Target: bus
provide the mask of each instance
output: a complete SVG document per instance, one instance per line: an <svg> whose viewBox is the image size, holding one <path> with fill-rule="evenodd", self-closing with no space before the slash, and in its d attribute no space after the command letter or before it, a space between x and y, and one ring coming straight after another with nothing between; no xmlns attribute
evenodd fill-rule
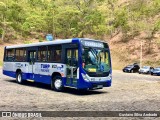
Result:
<svg viewBox="0 0 160 120"><path fill-rule="evenodd" d="M53 89L56 91L62 91L64 87L68 87L77 89L90 90L97 89L101 89L104 87L110 87L112 80L112 74L111 59L109 45L105 42L99 40L95 40L87 38L74 38L70 39L66 39L35 43L29 44L9 46L6 46L4 51L3 70L3 74L11 77L16 78L17 83L22 84L26 81L38 82L51 85L51 89Z"/></svg>

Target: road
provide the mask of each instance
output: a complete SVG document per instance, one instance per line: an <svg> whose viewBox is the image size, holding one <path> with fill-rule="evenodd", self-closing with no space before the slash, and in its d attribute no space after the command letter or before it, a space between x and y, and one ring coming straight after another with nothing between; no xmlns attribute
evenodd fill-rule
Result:
<svg viewBox="0 0 160 120"><path fill-rule="evenodd" d="M2 75L2 70L0 69L0 111L9 110L17 110L21 111L32 110L37 110L44 111L42 110L63 111L101 111L160 111L160 77L158 76L143 75L136 73L124 73L120 71L113 71L113 81L111 87L98 90L83 92L78 91L73 89L67 89L63 92L57 92L50 90L50 86L42 84L29 83L29 82L24 85L20 85L15 82L15 79Z"/></svg>

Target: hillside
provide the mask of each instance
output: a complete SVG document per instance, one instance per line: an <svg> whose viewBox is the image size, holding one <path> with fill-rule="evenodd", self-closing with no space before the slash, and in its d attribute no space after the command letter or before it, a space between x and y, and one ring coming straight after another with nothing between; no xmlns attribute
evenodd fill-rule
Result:
<svg viewBox="0 0 160 120"><path fill-rule="evenodd" d="M7 44L28 43L36 41L43 41L47 33L53 34L54 38L63 38L84 37L105 40L109 42L112 54L112 58L113 68L120 69L127 64L140 61L140 49L141 41L143 41L143 65L148 65L159 66L160 64L159 60L160 38L160 4L159 0L93 0L55 0L57 1L49 0L23 0L19 1L15 0L11 0L8 2L5 0L1 0L0 3L0 50L3 51L3 46ZM1 61L3 56L1 53L0 57Z"/></svg>
<svg viewBox="0 0 160 120"><path fill-rule="evenodd" d="M140 63L141 47L141 40L142 42L142 65L149 65L154 67L159 66L160 66L160 60L159 62L160 56L159 52L160 50L160 33L159 35L158 33L156 38L155 36L151 43L147 41L146 41L139 36L137 36L137 38L129 40L129 41L124 43L120 41L121 36L120 34L110 40L110 45L112 56L112 60L113 68L116 69L121 69L125 66L129 64L136 63L134 62Z"/></svg>
<svg viewBox="0 0 160 120"><path fill-rule="evenodd" d="M141 39L137 38L138 39L133 39L126 43L124 43L120 41L121 36L120 34L115 37L111 39L106 38L105 40L109 43L111 51L112 63L113 70L114 69L121 69L125 66L134 62L140 63L140 47ZM160 37L159 37L152 41L151 47L151 51L149 54L146 52L148 49L148 43L145 41L143 41L143 58L142 65L150 65L155 67L156 66L160 66L160 61L159 63L160 55L159 53L160 49L160 43L157 43L157 39L160 40ZM19 41L15 41L11 43L4 43L0 45L0 49L1 53L3 53L4 47L4 46L8 46L18 44L26 44L30 43L39 42L38 40L34 39L33 39L29 41L23 41L25 42ZM0 54L0 66L2 65L3 55L3 54Z"/></svg>

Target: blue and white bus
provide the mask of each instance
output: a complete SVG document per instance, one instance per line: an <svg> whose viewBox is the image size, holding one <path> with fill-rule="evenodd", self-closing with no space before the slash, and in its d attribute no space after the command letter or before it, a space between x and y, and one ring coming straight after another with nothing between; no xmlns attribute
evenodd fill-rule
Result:
<svg viewBox="0 0 160 120"><path fill-rule="evenodd" d="M77 89L100 89L104 87L110 87L112 80L112 75L111 60L109 47L107 43L102 41L89 39L85 38L72 38L74 39L57 40L30 44L10 46L6 46L4 51L4 55L3 74L11 77L16 78L17 83L22 84L25 80L34 82L38 82L47 84L51 85L51 88L57 91L61 91L65 87L69 87Z"/></svg>

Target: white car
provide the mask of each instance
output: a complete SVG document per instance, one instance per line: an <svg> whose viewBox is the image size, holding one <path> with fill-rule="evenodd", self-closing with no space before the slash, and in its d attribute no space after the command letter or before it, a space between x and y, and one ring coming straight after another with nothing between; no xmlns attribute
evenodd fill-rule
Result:
<svg viewBox="0 0 160 120"><path fill-rule="evenodd" d="M144 66L139 69L139 74L143 73L148 74L152 73L150 72L155 68L148 66Z"/></svg>

